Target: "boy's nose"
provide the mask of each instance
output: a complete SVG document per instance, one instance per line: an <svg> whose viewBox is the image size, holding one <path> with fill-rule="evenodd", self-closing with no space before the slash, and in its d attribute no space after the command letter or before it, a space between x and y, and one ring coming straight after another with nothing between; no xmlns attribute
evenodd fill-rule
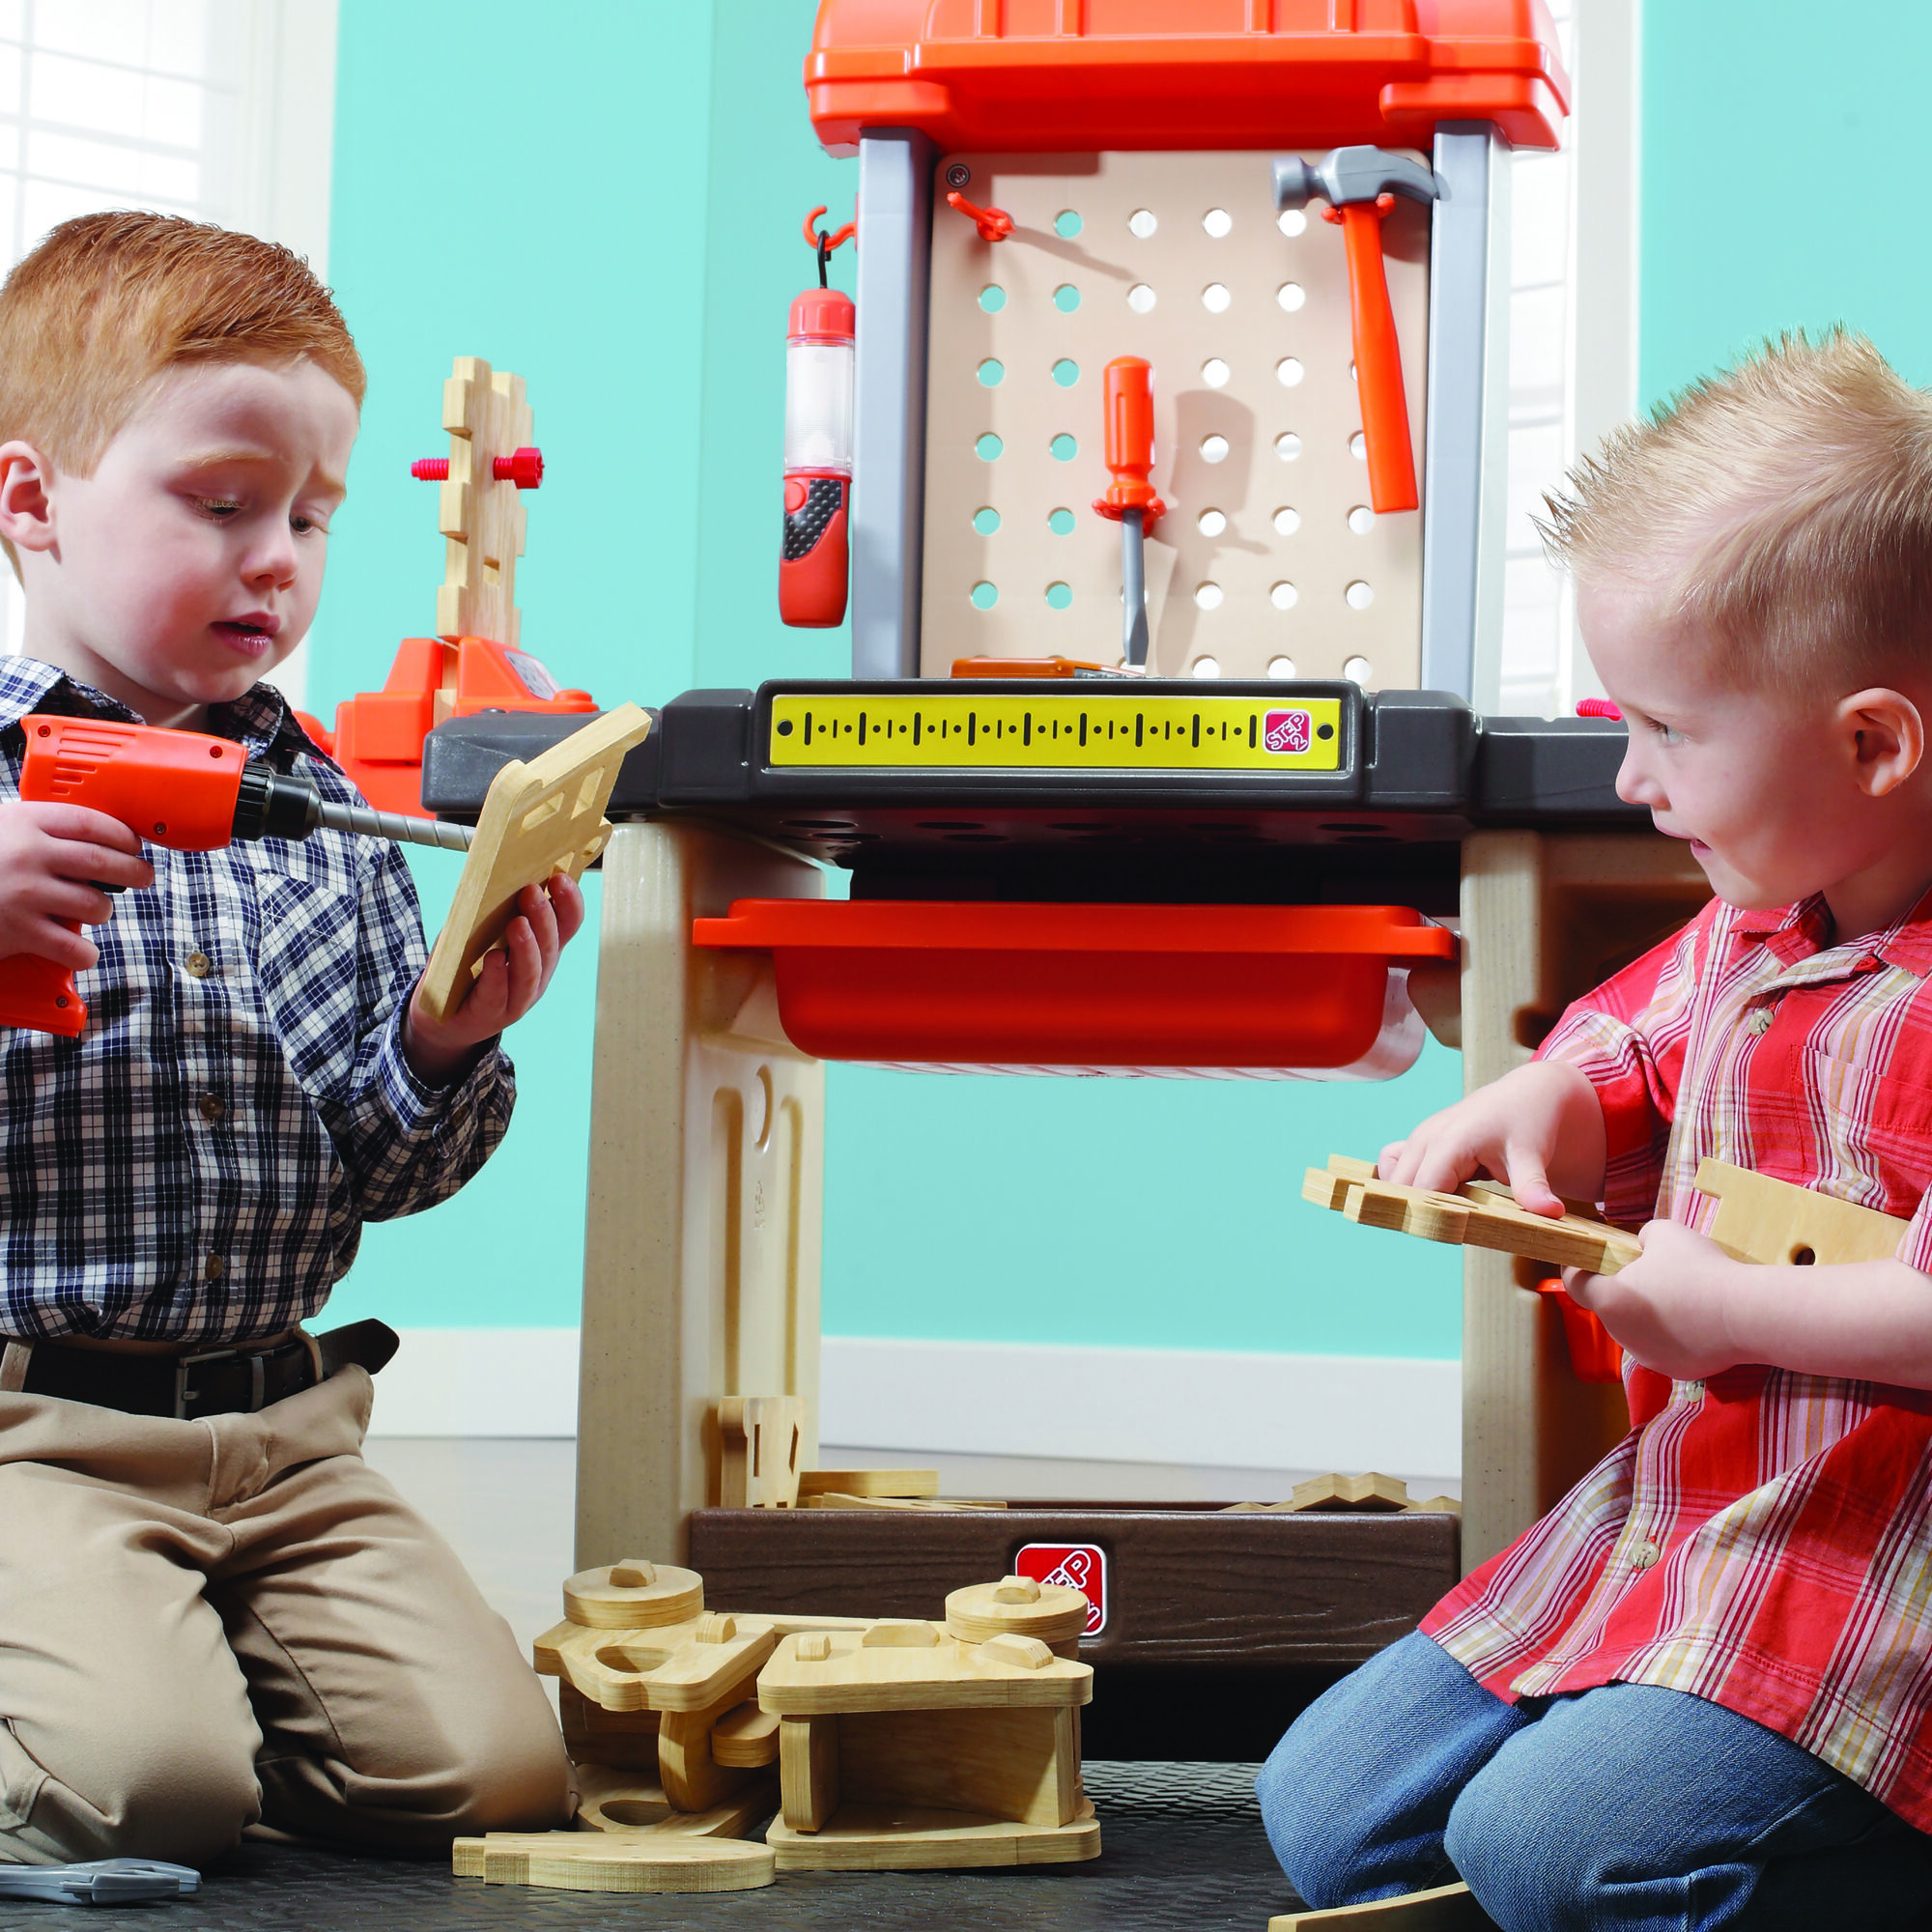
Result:
<svg viewBox="0 0 1932 1932"><path fill-rule="evenodd" d="M1634 742L1620 764L1615 785L1618 797L1627 803L1646 806L1656 810L1667 810L1667 801L1661 786L1652 776L1643 769Z"/></svg>

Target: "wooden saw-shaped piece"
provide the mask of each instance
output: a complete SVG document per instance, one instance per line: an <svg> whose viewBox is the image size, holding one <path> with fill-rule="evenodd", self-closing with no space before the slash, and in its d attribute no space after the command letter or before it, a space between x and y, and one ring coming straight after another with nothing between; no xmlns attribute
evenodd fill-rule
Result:
<svg viewBox="0 0 1932 1932"><path fill-rule="evenodd" d="M487 360L457 356L443 391L443 427L450 435L449 471L439 492L439 525L447 541L445 581L438 592L437 634L448 641L473 636L515 647L519 639L520 616L515 600L515 564L525 549L526 519L521 492L512 480L496 478L495 462L533 443L533 420L522 376L493 370Z"/></svg>
<svg viewBox="0 0 1932 1932"><path fill-rule="evenodd" d="M1557 1221L1527 1212L1498 1182L1471 1181L1452 1192L1417 1189L1379 1180L1372 1162L1333 1154L1326 1169L1307 1169L1302 1197L1366 1225L1393 1229L1434 1240L1493 1249L1558 1267L1577 1266L1595 1273L1613 1274L1642 1253L1636 1236L1574 1207ZM1708 1233L1732 1257L1760 1264L1836 1264L1894 1257L1909 1223L1863 1207L1706 1157L1699 1166L1694 1185L1720 1203Z"/></svg>
<svg viewBox="0 0 1932 1932"><path fill-rule="evenodd" d="M455 896L423 978L420 994L431 1018L443 1019L461 1004L488 952L500 944L522 889L562 871L576 880L603 850L612 829L603 816L625 754L647 736L651 720L639 706L629 702L600 716L527 765L513 759L499 771L490 786Z"/></svg>

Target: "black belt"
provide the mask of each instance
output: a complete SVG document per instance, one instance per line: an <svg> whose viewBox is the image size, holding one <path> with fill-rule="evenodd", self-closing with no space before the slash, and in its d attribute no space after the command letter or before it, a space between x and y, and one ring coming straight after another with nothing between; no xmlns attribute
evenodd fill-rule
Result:
<svg viewBox="0 0 1932 1932"><path fill-rule="evenodd" d="M355 1363L374 1374L391 1358L400 1343L395 1331L380 1321L365 1319L309 1340L302 1337L266 1349L227 1348L170 1356L127 1354L40 1342L33 1344L21 1391L143 1415L194 1419L215 1414L255 1412Z"/></svg>

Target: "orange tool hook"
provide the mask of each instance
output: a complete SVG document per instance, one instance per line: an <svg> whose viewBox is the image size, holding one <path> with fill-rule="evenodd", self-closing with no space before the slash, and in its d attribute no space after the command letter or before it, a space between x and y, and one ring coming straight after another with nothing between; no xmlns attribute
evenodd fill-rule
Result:
<svg viewBox="0 0 1932 1932"><path fill-rule="evenodd" d="M824 204L812 210L805 218L803 225L803 235L808 244L816 251L822 248L827 253L835 250L856 235L856 219L829 233L820 232L813 224L829 211Z"/></svg>
<svg viewBox="0 0 1932 1932"><path fill-rule="evenodd" d="M955 190L948 193L946 199L949 205L974 221L980 239L988 242L999 242L1013 233L1015 224L1009 213L995 207L980 209L966 199L963 194Z"/></svg>

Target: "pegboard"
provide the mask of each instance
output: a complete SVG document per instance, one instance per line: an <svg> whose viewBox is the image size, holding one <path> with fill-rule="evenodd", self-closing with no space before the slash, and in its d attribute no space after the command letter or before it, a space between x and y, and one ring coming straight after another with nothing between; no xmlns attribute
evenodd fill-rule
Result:
<svg viewBox="0 0 1932 1932"><path fill-rule="evenodd" d="M938 162L932 234L921 672L946 677L955 657L1061 654L1115 664L1121 657L1121 530L1090 507L1110 481L1102 451L1103 365L1117 355L1145 355L1154 368L1156 486L1168 508L1146 545L1151 668L1163 675L1329 678L1354 673L1373 688L1415 687L1420 661L1421 512L1373 517L1353 383L1350 300L1343 234L1321 214L1276 216L1269 153L1133 153L1089 156L949 154ZM1382 233L1419 475L1425 408L1430 211L1399 197ZM950 188L1012 215L1013 235L992 244L944 200Z"/></svg>

